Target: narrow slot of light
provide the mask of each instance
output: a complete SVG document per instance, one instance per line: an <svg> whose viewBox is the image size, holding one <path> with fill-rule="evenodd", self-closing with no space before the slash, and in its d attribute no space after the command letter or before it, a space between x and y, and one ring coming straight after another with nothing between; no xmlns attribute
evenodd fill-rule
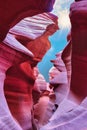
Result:
<svg viewBox="0 0 87 130"><path fill-rule="evenodd" d="M69 11L68 10L64 10L60 12L59 15L58 24L60 29L66 29L64 28L70 29L71 27L71 25L69 17Z"/></svg>

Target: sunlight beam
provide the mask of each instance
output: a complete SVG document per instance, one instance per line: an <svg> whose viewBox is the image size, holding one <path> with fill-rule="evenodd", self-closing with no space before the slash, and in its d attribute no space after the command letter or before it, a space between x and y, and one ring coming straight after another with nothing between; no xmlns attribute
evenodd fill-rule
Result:
<svg viewBox="0 0 87 130"><path fill-rule="evenodd" d="M66 8L65 10L61 11L59 14L58 24L60 29L70 29L71 27L71 25L69 17L69 12Z"/></svg>

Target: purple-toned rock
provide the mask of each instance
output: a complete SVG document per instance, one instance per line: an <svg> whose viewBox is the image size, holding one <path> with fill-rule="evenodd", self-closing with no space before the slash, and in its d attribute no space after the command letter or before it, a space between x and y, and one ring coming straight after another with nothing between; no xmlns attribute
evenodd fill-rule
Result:
<svg viewBox="0 0 87 130"><path fill-rule="evenodd" d="M38 76L35 81L34 88L33 89L40 92L41 94L41 92L46 90L47 88L47 83L43 75L42 74L38 74Z"/></svg>
<svg viewBox="0 0 87 130"><path fill-rule="evenodd" d="M82 130L86 130L87 128L86 117L87 119L87 109L86 111L87 107L87 96L79 106L75 106L74 109L71 109L72 102L65 102L65 104L64 104L67 109L66 104L68 107L68 109L56 116L58 117L56 119L51 121L46 125L39 130L66 130L64 129L71 130L75 130L77 129Z"/></svg>
<svg viewBox="0 0 87 130"><path fill-rule="evenodd" d="M53 66L53 68L52 66L50 70L49 71L49 81L51 81L54 77L60 73L60 70L59 72L57 68Z"/></svg>
<svg viewBox="0 0 87 130"><path fill-rule="evenodd" d="M46 81L43 75L41 74L40 73L37 67L34 67L34 75L36 75L36 79L34 84L33 91L32 90L34 104L36 104L38 101L42 93L47 90L48 83Z"/></svg>
<svg viewBox="0 0 87 130"><path fill-rule="evenodd" d="M35 123L37 127L38 130L39 130L39 128L48 123L49 120L53 114L56 109L55 104L55 100L56 98L54 93L52 89L50 89L49 84L50 83L47 83L43 75L41 74L40 73L37 67L34 68L34 73L36 76L36 78L33 90L34 107L34 113ZM38 93L40 94L37 94Z"/></svg>
<svg viewBox="0 0 87 130"><path fill-rule="evenodd" d="M61 72L57 69L55 68L57 67L52 67L49 72L49 76L50 84L58 84L67 83L67 73L65 72Z"/></svg>
<svg viewBox="0 0 87 130"><path fill-rule="evenodd" d="M64 63L61 57L62 53L62 51L56 54L56 58L53 60L51 60L51 61L56 68L60 71L62 72L66 72L66 68Z"/></svg>
<svg viewBox="0 0 87 130"><path fill-rule="evenodd" d="M56 108L55 107L55 95L53 91L49 91L47 90L42 93L40 98L39 99L38 103L34 105L34 116L37 124L37 128L39 129L43 126L47 124L49 121L49 120L53 114Z"/></svg>
<svg viewBox="0 0 87 130"><path fill-rule="evenodd" d="M72 26L71 33L72 50L71 65L72 69L71 80L71 89L74 94L74 98L78 100L78 98L82 98L86 97L84 101L82 103L78 104L77 105L74 99L74 103L69 97L68 101L76 104L76 105L77 106L69 110L64 112L63 115L61 115L57 116L55 120L50 121L47 125L41 128L40 130L66 130L64 129L71 130L75 130L77 129L82 130L86 130L87 128L86 117L87 119L87 90L86 92L87 86L87 34L87 1L85 0L74 0L77 2L75 2L71 5L70 12L70 17ZM69 109L70 103L68 105L66 100L65 102L65 105L62 107L64 107L67 105Z"/></svg>
<svg viewBox="0 0 87 130"><path fill-rule="evenodd" d="M71 34L70 32L67 36L67 42L68 42L66 47L64 49L62 53L62 59L65 65L67 71L67 75L68 79L69 87L70 88L71 74L71 59L72 47L71 38Z"/></svg>
<svg viewBox="0 0 87 130"><path fill-rule="evenodd" d="M22 41L24 37L25 38L27 39L25 39L27 42L28 38L29 40L33 40L42 35L46 30L47 26L52 25L50 24L55 24L55 23L57 24L57 16L56 16L51 13L45 13L47 12L39 14L38 14L31 17L27 17L23 19L13 27L9 30L9 33L16 35L16 37L18 36L22 37ZM57 25L55 26L53 27L59 26Z"/></svg>
<svg viewBox="0 0 87 130"><path fill-rule="evenodd" d="M87 64L87 35L86 37L87 31L87 1L85 0L78 0L78 1L73 3L71 6L70 13L70 17L72 26L71 33L72 51L71 64L72 69L71 82L71 89L74 94L74 98L76 98L78 101L78 97L83 98L87 96L87 90L86 92L87 84ZM67 104L67 101L66 99L65 104L65 105L63 104L64 109L66 105L68 106L68 110L70 111L65 111L62 115L57 116L55 120L53 120L46 125L45 127L41 128L41 130L49 129L52 130L59 130L59 129L63 130L67 129L68 130L75 130L77 129L82 130L87 129L87 125L86 121L87 115L87 109L86 111L87 105L87 98L84 99L86 100L81 103L80 101L80 106L78 103L77 105L74 99L74 102L69 98L69 102L71 102L76 104L76 106L70 110L69 110L69 105L71 104ZM71 51L70 50L70 49L68 50L68 48L71 48L71 47L67 46L69 47L65 50ZM64 51L66 52L68 51ZM68 53L64 53L66 54Z"/></svg>
<svg viewBox="0 0 87 130"><path fill-rule="evenodd" d="M69 88L68 85L67 73L65 65L62 59L61 60L61 56L62 52L56 54L56 59L55 60L51 60L51 61L55 67L52 67L49 72L49 78L50 76L49 81L52 86L53 86L56 97L56 103L59 105L66 96L68 93Z"/></svg>

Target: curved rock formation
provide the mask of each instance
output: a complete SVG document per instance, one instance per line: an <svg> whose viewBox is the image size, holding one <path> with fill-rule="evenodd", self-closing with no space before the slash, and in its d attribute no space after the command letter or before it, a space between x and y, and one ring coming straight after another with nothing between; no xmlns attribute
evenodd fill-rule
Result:
<svg viewBox="0 0 87 130"><path fill-rule="evenodd" d="M50 80L50 84L54 86L54 91L56 95L56 102L59 106L60 102L64 99L64 96L65 98L68 92L68 86L67 73L65 65L62 59L61 60L61 56L62 52L56 54L56 59L55 60L51 60L51 61L55 67L55 70L53 66L53 69L50 70L49 73L52 78Z"/></svg>
<svg viewBox="0 0 87 130"><path fill-rule="evenodd" d="M53 5L55 1L56 0L38 0L38 2L37 4L37 0L25 0L27 1L23 0L21 3L21 0L14 0L16 1L8 0L1 0L0 3L0 28L1 32L0 30L0 41L4 41L3 40L5 37L10 28L16 24L22 19L28 16L33 16L33 15L45 12L49 12L53 9Z"/></svg>
<svg viewBox="0 0 87 130"><path fill-rule="evenodd" d="M33 89L32 93L33 95L33 102L34 100L33 104L36 104L38 101L42 93L47 90L47 85L48 85L43 75L41 74L39 73L41 72L39 72L36 78Z"/></svg>
<svg viewBox="0 0 87 130"><path fill-rule="evenodd" d="M49 120L53 114L56 108L55 107L55 96L54 92L52 92L45 90L47 91L45 91L42 93L40 98L39 99L38 103L34 105L34 116L37 123L37 126L38 130L43 126L47 124L49 121Z"/></svg>
<svg viewBox="0 0 87 130"><path fill-rule="evenodd" d="M33 67L35 67L37 63L41 60L48 49L48 47L50 45L47 44L51 42L48 41L48 36L53 34L56 30L58 28L57 25L57 17L54 17L55 16L49 13L46 16L46 12L45 14L39 15L39 19L38 18L38 16L36 16L38 21L41 18L41 22L44 27L40 33L41 36L38 37L37 33L35 34L33 33L36 39L32 40L32 35L29 35L29 37L27 37L27 32L25 31L24 33L20 33L20 32L19 30L19 34L16 31L15 27L13 27L7 36L7 37L4 41L5 44L3 45L8 46L8 48L14 49L13 48L21 53L22 57L24 56L26 57L24 61L24 58L22 63L12 65L8 70L6 74L5 86L4 87L6 99L8 103L9 108L13 116L17 121L20 125L23 130L28 130L26 129L33 130L32 121L33 120L32 111L33 104L32 97L32 91L34 84L35 78L33 74ZM18 24L19 29L20 30L20 27L24 26L27 21L27 24L31 29L31 27L35 30L37 30L40 25L38 24L37 26L37 21L34 22L36 22L36 26L31 23L28 23L29 21L29 19L26 20L26 22L22 21L22 24ZM39 45L37 49L37 43L38 41L43 49L43 51L42 52L40 47ZM48 45L48 46L42 46L44 42L46 44L44 45ZM32 59L32 55L34 53L35 57L33 58ZM39 61L36 55L40 56L39 59ZM28 49L32 50L33 53L30 53L32 52ZM43 39L41 44L41 38ZM51 28L54 26L55 27L56 28ZM26 30L26 26L25 25L25 30ZM22 32L24 31L22 29L21 32ZM28 62L23 62L25 61L27 61ZM51 26L49 25L53 25L53 26ZM43 20L42 18L43 15ZM40 53L41 50L41 55ZM10 56L9 59L10 61ZM56 18L56 20L54 19ZM41 29L40 27L39 29ZM46 31L45 29L46 27ZM47 43L46 41L47 39ZM18 45L20 46L17 46ZM30 45L32 46L29 46Z"/></svg>
<svg viewBox="0 0 87 130"><path fill-rule="evenodd" d="M4 87L5 95L9 108L13 116L18 122L22 128L24 130L28 129L32 129L32 116L31 114L33 101L32 100L32 89L34 84L35 78L33 75L33 72L31 68L30 63L29 65L26 61L25 63L23 63L19 65L14 66L9 69L8 69L7 73Z"/></svg>
<svg viewBox="0 0 87 130"><path fill-rule="evenodd" d="M62 59L65 65L67 72L68 81L69 87L70 88L71 74L71 68L72 70L71 65L71 59L72 47L71 34L70 32L67 36L67 42L68 42L66 47L64 49L62 53Z"/></svg>
<svg viewBox="0 0 87 130"><path fill-rule="evenodd" d="M27 61L25 60L29 60L29 57L25 55L24 55L21 53L13 49L8 46L7 47L4 43L0 43L0 130L4 129L9 130L9 129L12 130L12 129L17 130L22 130L22 129L16 121L12 116L12 115L8 107L7 102L5 97L3 88L4 86L4 81L6 77L6 72L8 68L10 68L13 64L17 64L16 65L21 63L22 62Z"/></svg>
<svg viewBox="0 0 87 130"><path fill-rule="evenodd" d="M87 124L86 120L87 116L87 97L81 104L81 105L77 107L76 105L76 109L72 110L66 112L61 115L60 113L59 117L58 115L56 119L50 122L45 126L40 129L41 130L66 130L64 129L71 130L75 130L77 129L82 130L86 130L87 128ZM64 104L70 106L68 105L72 105L70 103L66 104L68 103Z"/></svg>
<svg viewBox="0 0 87 130"><path fill-rule="evenodd" d="M77 99L79 102L80 100L79 105L75 100L72 102L72 101L69 97L69 99L65 101L64 107L67 106L68 106L68 109L71 103L73 103L75 103L74 104L71 110L67 109L68 111L64 110L66 111L62 114L60 112L60 115L54 120L53 120L50 122L45 126L40 129L41 130L77 130L86 130L87 128L87 120L86 122L87 116L87 80L87 1L85 0L74 0L77 2L75 2L71 5L70 12L70 16L72 27L71 31L72 49L71 65L72 69L71 80L71 91L75 94L73 94L75 99ZM84 97L85 99L81 102L81 101ZM67 103L67 101L71 101Z"/></svg>
<svg viewBox="0 0 87 130"><path fill-rule="evenodd" d="M35 81L34 88L33 89L41 93L41 92L46 90L47 88L47 83L43 75L42 74L38 74L38 76Z"/></svg>
<svg viewBox="0 0 87 130"><path fill-rule="evenodd" d="M86 63L87 61L87 35L86 37L87 31L87 16L86 18L87 14L87 1L85 0L80 1L80 0L78 2L74 2L71 6L70 10L71 12L70 11L70 16L72 27L71 33L72 39L72 69L71 86L71 90L77 95L81 97L83 97L87 96L87 75L86 77L87 71Z"/></svg>

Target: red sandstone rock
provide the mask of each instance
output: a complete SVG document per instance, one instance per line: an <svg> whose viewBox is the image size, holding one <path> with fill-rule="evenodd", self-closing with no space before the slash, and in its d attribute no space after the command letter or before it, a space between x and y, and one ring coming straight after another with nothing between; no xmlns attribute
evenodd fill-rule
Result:
<svg viewBox="0 0 87 130"><path fill-rule="evenodd" d="M58 28L57 21L57 17L53 16L50 15L52 14L48 14L48 19L49 17L51 19L53 23L49 23L49 24L46 29L44 33L39 37L34 40L35 41L31 41L27 44L27 48L33 53L35 57L33 58L37 61L40 62L48 50L50 49L51 45L49 39L48 41L49 36L50 36L55 32L56 32ZM44 18L45 13L43 16ZM49 19L48 20L47 22L49 22Z"/></svg>
<svg viewBox="0 0 87 130"><path fill-rule="evenodd" d="M0 128L1 130L3 129L10 130L8 129L13 130L11 129L18 130L22 130L22 129L19 124L14 118L11 113L8 107L8 106L4 93L4 81L6 77L6 72L8 69L9 68L14 64L15 65L20 64L20 63L25 61L30 59L28 58L30 57L28 57L25 55L24 55L21 53L11 48L3 43L0 43Z"/></svg>
<svg viewBox="0 0 87 130"><path fill-rule="evenodd" d="M12 48L14 47L15 50L19 50L20 51L24 53L22 54L26 56L26 59L29 55L30 57L29 53L28 55L25 55L26 50L23 48L20 50L20 46L22 42L22 47L28 47L26 48L31 49L35 56L36 57L32 59L29 57L29 62L27 62L21 63L17 65L13 65L12 67L8 69L6 77L5 84L4 89L5 87L5 93L6 99L8 103L9 108L13 116L18 122L22 128L24 130L29 129L33 129L32 126L32 118L33 118L31 114L33 102L32 99L32 90L34 85L34 81L33 68L43 57L47 50L48 50L50 42L48 40L48 36L53 34L57 29L57 17L55 21L54 17L51 15L53 14L48 14L48 16L50 16L47 22L47 24L50 20L53 22L46 25L46 30L43 34L43 35L37 38L31 42L30 39L25 37L25 41L21 38L24 37L21 35L21 37L19 35L13 34L15 33L11 31L12 38L15 38L10 40L13 40L12 41L12 44L9 39L8 42L6 38L3 42ZM19 44L19 47L15 46L17 45L17 43L14 39L15 39L18 40ZM42 52L40 47L44 48L43 49ZM39 46L37 45L39 42ZM37 30L37 25L36 28ZM24 42L26 41L26 43ZM43 44L44 42L44 46Z"/></svg>
<svg viewBox="0 0 87 130"><path fill-rule="evenodd" d="M49 12L53 9L53 5L55 1L56 0L38 0L38 4L36 0L25 0L27 1L23 0L21 3L21 0L14 0L16 1L8 0L1 0L0 3L0 31L1 29L0 34L0 41L2 41L5 37L10 28L18 22L25 17L34 15L40 13L45 12Z"/></svg>
<svg viewBox="0 0 87 130"><path fill-rule="evenodd" d="M67 45L64 49L62 55L62 59L65 65L67 71L67 75L68 79L69 87L70 88L71 74L71 60L72 46L71 35L70 33L67 37L67 41L68 41Z"/></svg>
<svg viewBox="0 0 87 130"><path fill-rule="evenodd" d="M87 96L87 75L86 77L87 73L87 34L86 36L87 32L87 2L86 0L82 0L82 1L75 2L71 5L70 12L70 16L72 27L71 33L72 39L72 69L71 86L71 90L76 94L79 96L83 97Z"/></svg>
<svg viewBox="0 0 87 130"><path fill-rule="evenodd" d="M0 125L0 129L13 130L11 129L18 130L27 129L32 129L31 122L31 108L32 104L31 96L32 87L34 82L31 66L29 66L28 70L30 74L31 75L29 75L26 70L27 70L26 64L24 68L24 63L22 64L19 63L29 60L33 60L29 57L34 56L28 50L19 44L16 46L13 45L14 42L18 43L12 36L10 40L8 36L8 44L3 44L6 42L0 44L0 78L1 76L0 85L0 121L1 119ZM6 36L6 35L10 28L11 28L16 24L22 19L28 16L28 17L39 13L45 12L49 12L51 11L53 6L54 0L45 0L47 1L39 0L38 2L38 4L36 0L30 0L22 1L22 2L19 0L15 1L7 0L6 1L2 0L0 2L0 41L4 41L3 40ZM13 103L10 105L9 103L9 109L8 107L4 94L3 85L4 87L5 74L8 69L7 76L10 71L12 74L10 77L10 74L7 77L6 82L7 86L11 85L16 87L6 87L5 85L5 92L8 102ZM10 41L13 44L8 45ZM17 121L13 118L16 118L19 121ZM10 67L14 65L14 67L11 68ZM15 64L16 66L17 64L17 68L15 68ZM28 85L29 85L30 82L30 89ZM12 79L10 81L10 78L14 78ZM10 70L10 69L12 69L12 71ZM20 74L18 72L19 70ZM14 74L12 73L13 72L14 72ZM28 80L29 77L29 82ZM11 89L10 91L8 90ZM21 46L21 50L20 48ZM15 94L16 92L16 96ZM13 117L12 116L13 113ZM21 128L20 126L21 124Z"/></svg>
<svg viewBox="0 0 87 130"><path fill-rule="evenodd" d="M32 129L31 123L32 121L31 110L32 112L32 86L33 88L35 77L34 79L33 72L30 65L29 64L25 62L25 63L20 64L10 68L7 72L7 74L4 87L5 95L9 108L13 116L18 122L22 128L24 130L28 129Z"/></svg>

